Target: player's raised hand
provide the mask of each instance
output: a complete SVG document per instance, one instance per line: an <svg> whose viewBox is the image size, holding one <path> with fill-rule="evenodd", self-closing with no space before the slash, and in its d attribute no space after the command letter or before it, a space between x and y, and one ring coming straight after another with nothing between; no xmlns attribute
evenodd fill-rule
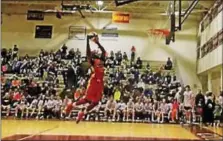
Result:
<svg viewBox="0 0 223 141"><path fill-rule="evenodd" d="M88 39L89 39L97 44L99 41L98 34L96 32L92 32L87 35Z"/></svg>

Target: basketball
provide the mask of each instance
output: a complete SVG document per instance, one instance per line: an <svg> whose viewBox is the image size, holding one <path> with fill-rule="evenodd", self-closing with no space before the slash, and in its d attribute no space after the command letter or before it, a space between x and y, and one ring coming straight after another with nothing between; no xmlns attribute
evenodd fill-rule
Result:
<svg viewBox="0 0 223 141"><path fill-rule="evenodd" d="M95 32L91 32L87 35L89 36L91 41L95 42L98 37L98 34Z"/></svg>

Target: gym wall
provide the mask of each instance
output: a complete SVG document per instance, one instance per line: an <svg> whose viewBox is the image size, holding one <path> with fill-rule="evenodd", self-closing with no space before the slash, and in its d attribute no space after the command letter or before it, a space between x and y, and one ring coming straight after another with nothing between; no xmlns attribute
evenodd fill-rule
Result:
<svg viewBox="0 0 223 141"><path fill-rule="evenodd" d="M121 50L122 52L126 52L130 55L130 50L133 45L136 47L137 52L137 56L140 56L143 60L160 61L166 61L167 57L171 57L175 61L177 61L177 66L175 66L178 74L185 85L189 84L193 87L194 83L200 88L200 82L196 74L196 46L197 42L196 37L198 26L198 21L193 21L189 19L184 24L182 31L176 33L176 42L169 45L165 45L165 39L161 39L160 41L154 43L149 39L147 32L148 29L164 28L169 28L168 18L156 19L158 18L145 20L146 19L130 19L130 23L126 24L122 24L112 23L111 18L101 18L100 15L95 18L86 17L86 19L82 19L79 15L77 16L65 16L60 19L56 19L55 15L49 16L45 16L44 21L26 21L26 15L7 15L3 14L2 35L2 48L11 48L15 44L17 44L20 50L20 55L24 55L26 54L33 55L37 55L41 49L48 50L56 50L60 48L64 43L70 48L79 48L83 54L85 53L86 45L86 40L78 40L68 39L68 32L69 26L86 26L88 32L92 31L96 31L100 34L105 26L117 27L118 29L119 36L116 41L106 40L102 40L101 42L108 52L112 50L116 51ZM35 29L35 25L53 25L53 32L52 39L34 39ZM92 44L92 48L94 49L98 48Z"/></svg>

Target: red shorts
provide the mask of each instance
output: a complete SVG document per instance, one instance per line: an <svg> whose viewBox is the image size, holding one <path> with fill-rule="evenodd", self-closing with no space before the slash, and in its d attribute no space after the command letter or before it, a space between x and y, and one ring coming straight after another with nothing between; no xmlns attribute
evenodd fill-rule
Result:
<svg viewBox="0 0 223 141"><path fill-rule="evenodd" d="M99 82L98 82L94 79L92 79L89 84L86 91L86 95L85 97L88 101L95 102L99 102L101 100L103 91L104 90L103 81Z"/></svg>

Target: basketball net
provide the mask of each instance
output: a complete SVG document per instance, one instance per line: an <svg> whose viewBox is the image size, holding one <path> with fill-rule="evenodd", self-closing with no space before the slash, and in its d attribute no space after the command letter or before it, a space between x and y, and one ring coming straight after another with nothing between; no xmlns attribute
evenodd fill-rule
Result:
<svg viewBox="0 0 223 141"><path fill-rule="evenodd" d="M165 38L165 37L169 35L169 31L164 29L150 29L148 32L148 38L149 42L154 44L159 43L160 43L161 40Z"/></svg>

